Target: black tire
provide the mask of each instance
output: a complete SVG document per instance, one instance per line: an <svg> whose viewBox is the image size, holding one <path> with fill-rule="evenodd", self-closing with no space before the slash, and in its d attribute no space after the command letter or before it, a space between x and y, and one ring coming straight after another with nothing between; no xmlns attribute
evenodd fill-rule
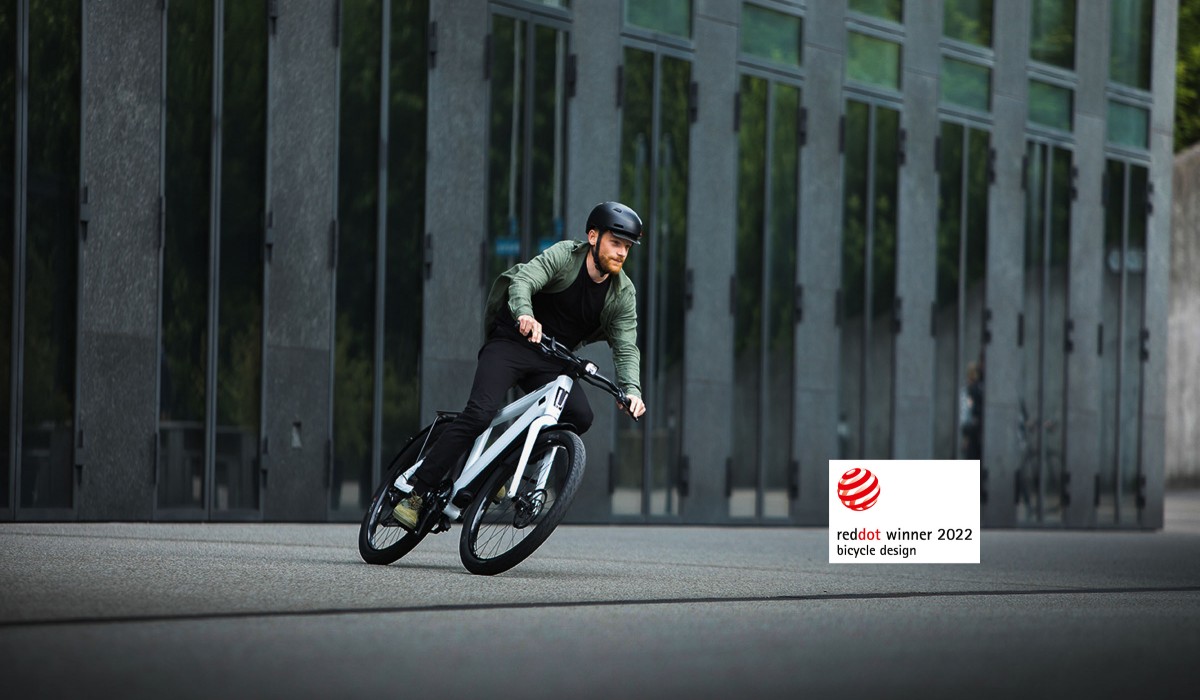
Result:
<svg viewBox="0 0 1200 700"><path fill-rule="evenodd" d="M393 508L405 495L394 486L396 478L414 464L419 457L429 427L409 442L408 446L399 454L377 488L364 516L359 533L359 549L362 559L369 564L385 565L393 563L411 551L424 537L426 533L413 533L400 526L392 514Z"/></svg>
<svg viewBox="0 0 1200 700"><path fill-rule="evenodd" d="M572 432L557 430L544 433L538 437L516 494L508 494L496 503L493 498L502 485L507 485L515 471L515 460L500 461L493 468L464 515L460 546L460 556L465 567L473 574L492 575L507 571L528 557L545 541L565 515L581 481L586 461L584 445L578 435ZM551 470L544 489L535 489L539 466L547 452L556 448Z"/></svg>

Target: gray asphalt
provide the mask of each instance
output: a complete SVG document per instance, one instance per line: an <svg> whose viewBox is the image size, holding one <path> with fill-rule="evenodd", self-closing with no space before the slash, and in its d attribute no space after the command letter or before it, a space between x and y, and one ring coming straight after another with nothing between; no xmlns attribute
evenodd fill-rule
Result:
<svg viewBox="0 0 1200 700"><path fill-rule="evenodd" d="M1081 697L1195 697L1200 655L1200 492L1182 492L1168 498L1166 527L1160 532L984 530L980 565L829 565L824 528L561 527L531 559L502 576L470 576L458 561L458 529L428 539L405 559L388 567L367 566L357 557L355 525L95 524L0 524L0 681L4 697L98 697L145 698L418 696L510 698Z"/></svg>

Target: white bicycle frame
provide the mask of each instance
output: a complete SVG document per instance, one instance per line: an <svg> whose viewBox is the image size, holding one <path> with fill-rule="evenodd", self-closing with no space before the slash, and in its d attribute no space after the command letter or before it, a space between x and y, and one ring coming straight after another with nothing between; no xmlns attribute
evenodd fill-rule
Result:
<svg viewBox="0 0 1200 700"><path fill-rule="evenodd" d="M560 374L556 379L503 408L492 422L475 441L459 476L453 485L449 502L442 512L452 520L457 519L462 511L452 503L454 496L474 480L490 464L525 432L524 444L513 478L508 485L506 497L514 495L526 469L535 441L543 428L559 423L560 415L574 383L570 376ZM557 448L544 457L538 468L537 489L544 489ZM413 490L407 479L424 463L422 458L396 479L395 486L405 494ZM511 420L513 422L491 446L487 445L493 430Z"/></svg>

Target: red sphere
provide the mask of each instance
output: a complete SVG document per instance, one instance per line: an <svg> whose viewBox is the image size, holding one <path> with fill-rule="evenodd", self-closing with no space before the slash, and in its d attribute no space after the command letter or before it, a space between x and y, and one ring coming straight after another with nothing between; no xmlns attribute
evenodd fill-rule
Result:
<svg viewBox="0 0 1200 700"><path fill-rule="evenodd" d="M866 469L858 468L853 468L842 475L838 485L838 497L846 507L855 511L864 511L875 505L880 494L879 482L876 476Z"/></svg>

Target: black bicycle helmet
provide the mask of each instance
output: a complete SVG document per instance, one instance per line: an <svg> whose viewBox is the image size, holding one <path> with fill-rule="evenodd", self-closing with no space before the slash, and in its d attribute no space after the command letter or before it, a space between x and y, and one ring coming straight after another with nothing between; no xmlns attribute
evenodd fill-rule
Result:
<svg viewBox="0 0 1200 700"><path fill-rule="evenodd" d="M639 216L632 208L615 201L599 203L593 208L587 220L586 232L594 229L603 234L606 230L619 237L635 244L639 244L643 233L643 225Z"/></svg>

